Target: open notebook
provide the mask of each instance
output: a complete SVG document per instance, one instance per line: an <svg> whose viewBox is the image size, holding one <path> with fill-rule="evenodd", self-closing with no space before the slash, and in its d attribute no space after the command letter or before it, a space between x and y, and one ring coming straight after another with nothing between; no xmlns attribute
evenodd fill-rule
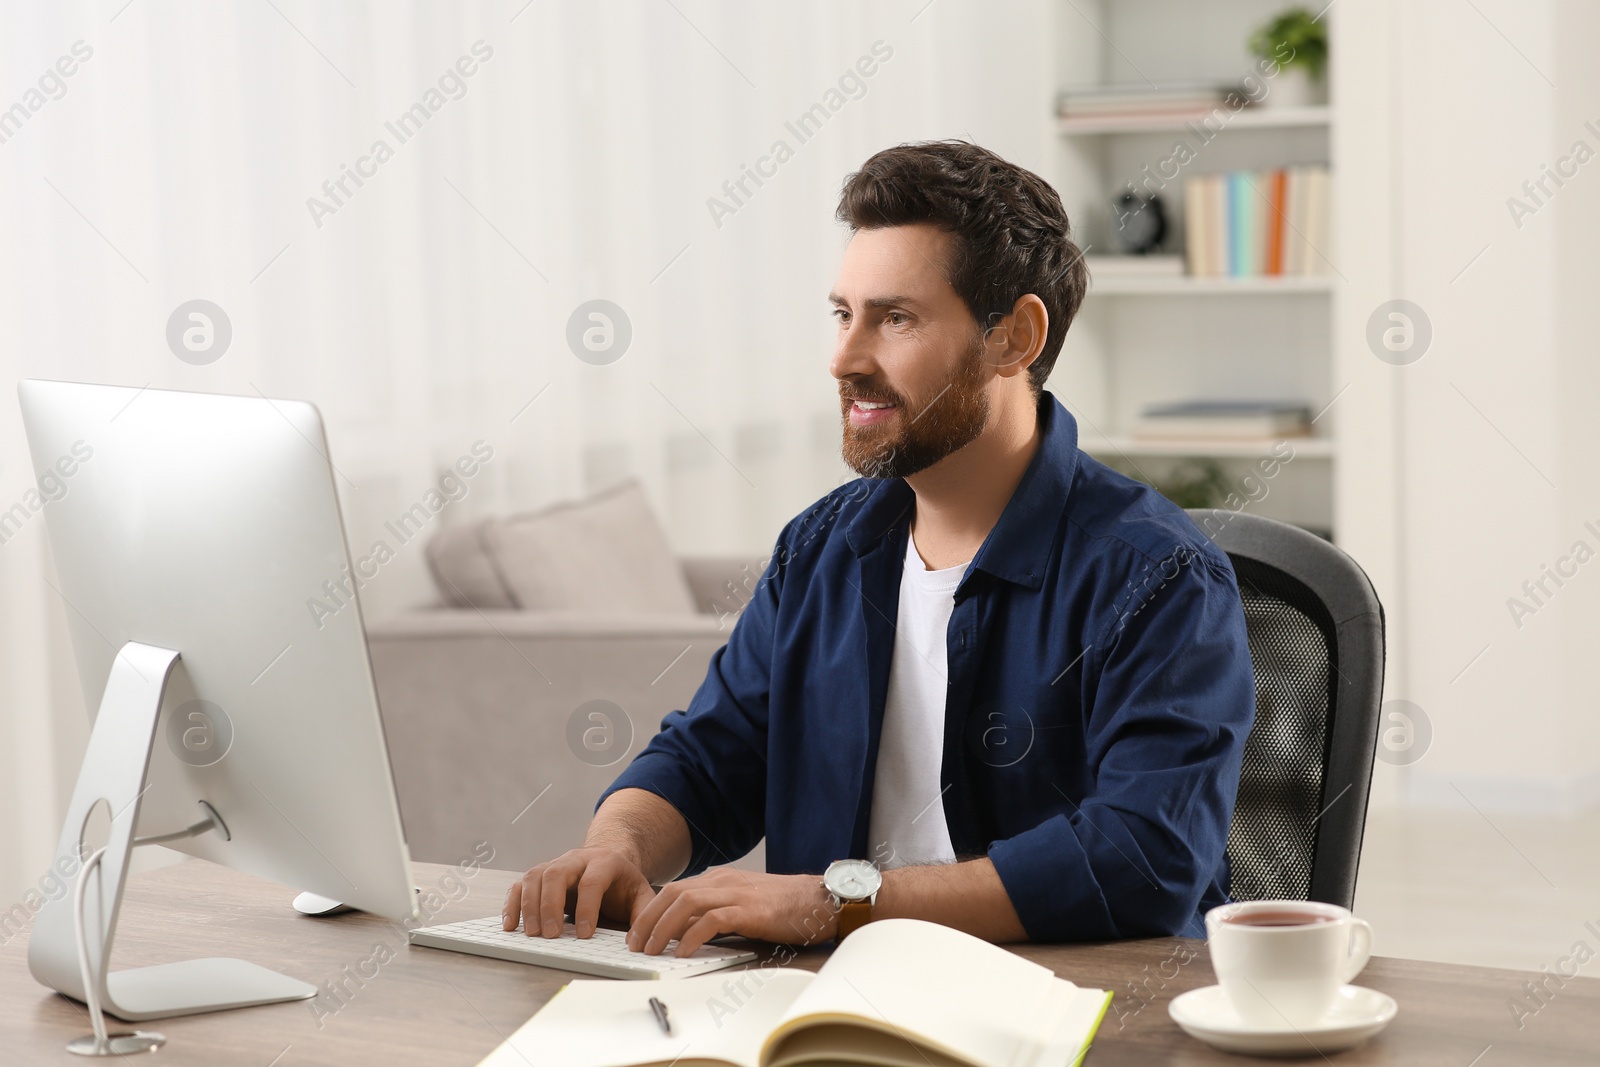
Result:
<svg viewBox="0 0 1600 1067"><path fill-rule="evenodd" d="M802 1064L836 1063L899 1067L1066 1067L1080 1062L1112 998L1108 991L1079 988L1040 965L950 928L912 919L886 919L863 926L844 941L816 974L772 965L656 982L571 981L479 1067L668 1067L785 1067ZM663 1034L647 1003L655 995L668 1006L673 1034Z"/></svg>

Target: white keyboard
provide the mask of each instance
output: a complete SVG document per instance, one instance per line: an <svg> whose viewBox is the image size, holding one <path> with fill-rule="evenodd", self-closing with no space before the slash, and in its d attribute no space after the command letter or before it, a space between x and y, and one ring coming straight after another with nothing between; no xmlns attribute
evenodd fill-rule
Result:
<svg viewBox="0 0 1600 1067"><path fill-rule="evenodd" d="M757 960L757 953L709 945L683 960L672 955L678 942L671 941L661 955L652 956L630 950L625 941L626 931L599 928L587 939L577 939L572 923L566 923L560 938L527 937L520 929L508 932L502 930L502 920L497 916L411 930L409 938L411 944L560 969L598 977L625 979L658 979L687 977Z"/></svg>

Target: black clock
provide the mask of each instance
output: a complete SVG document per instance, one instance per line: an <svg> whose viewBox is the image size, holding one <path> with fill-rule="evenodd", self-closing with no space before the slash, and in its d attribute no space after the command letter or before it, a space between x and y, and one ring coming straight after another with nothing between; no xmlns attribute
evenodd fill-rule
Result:
<svg viewBox="0 0 1600 1067"><path fill-rule="evenodd" d="M1163 204L1159 197L1127 191L1112 200L1114 239L1123 255L1145 255L1157 251L1167 234L1168 224Z"/></svg>

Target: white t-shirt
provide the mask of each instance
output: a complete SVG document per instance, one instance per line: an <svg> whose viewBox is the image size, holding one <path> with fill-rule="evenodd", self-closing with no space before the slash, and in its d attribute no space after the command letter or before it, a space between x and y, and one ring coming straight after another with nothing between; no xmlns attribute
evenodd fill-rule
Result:
<svg viewBox="0 0 1600 1067"><path fill-rule="evenodd" d="M870 859L884 868L955 861L943 807L940 779L943 752L948 673L946 647L947 629L954 605L953 596L969 564L929 571L916 549L913 538L908 535L883 723L877 760L869 834Z"/></svg>

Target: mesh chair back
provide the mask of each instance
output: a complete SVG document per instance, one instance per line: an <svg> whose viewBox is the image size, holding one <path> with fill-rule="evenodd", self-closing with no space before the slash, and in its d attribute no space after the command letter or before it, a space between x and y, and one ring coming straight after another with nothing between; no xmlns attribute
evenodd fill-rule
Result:
<svg viewBox="0 0 1600 1067"><path fill-rule="evenodd" d="M1256 718L1247 742L1228 845L1233 899L1308 899L1350 906L1353 899L1379 722L1384 661L1384 610L1363 570L1343 551L1299 527L1261 517L1222 510L1194 509L1187 514L1232 560L1243 603L1256 686Z"/></svg>

